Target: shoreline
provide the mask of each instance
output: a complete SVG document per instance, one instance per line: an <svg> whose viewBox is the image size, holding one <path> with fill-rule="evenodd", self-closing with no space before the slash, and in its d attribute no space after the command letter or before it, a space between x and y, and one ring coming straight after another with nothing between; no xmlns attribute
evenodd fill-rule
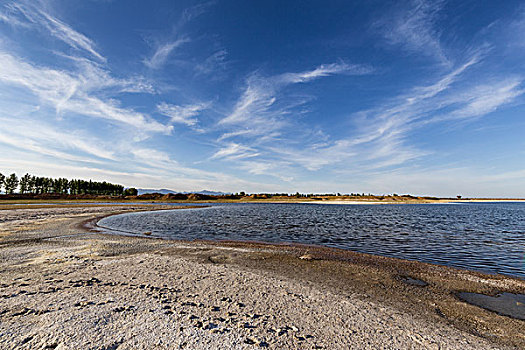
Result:
<svg viewBox="0 0 525 350"><path fill-rule="evenodd" d="M230 200L221 199L211 200L207 199L199 200L170 200L154 199L148 200L132 199L114 199L110 200L106 199L97 200L93 199L62 200L52 199L33 199L29 200L5 199L0 200L0 210L13 207L22 207L25 205L33 207L42 206L88 206L86 205L101 206L138 205L160 205L165 204L169 205L176 204L190 205L195 204L211 204L215 203L224 204L320 204L369 205L394 204L452 204L485 203L525 203L525 199L489 199L478 198L468 199L435 199L387 200L365 199L360 200L352 199L324 199L320 200L308 199L253 199Z"/></svg>
<svg viewBox="0 0 525 350"><path fill-rule="evenodd" d="M124 213L111 213L86 220L78 225L79 229L87 230L91 232L105 234L144 238L149 239L156 239L191 244L196 243L214 245L249 245L279 249L283 249L284 247L299 248L306 250L319 250L318 254L326 257L334 254L321 253L321 251L329 251L345 253L350 253L361 254L367 256L398 260L398 261L413 262L446 268L493 276L501 276L525 282L525 277L503 273L493 272L479 269L449 265L432 262L427 262L414 259L409 259L357 251L349 249L333 247L321 244L313 244L287 241L277 242L273 242L253 240L243 240L221 239L214 240L210 239L196 239L192 240L176 239L165 237L151 236L129 231L114 229L98 225L99 221L107 217L119 215ZM162 210L195 209L206 208L210 206L194 206L174 207L155 209L146 209L134 211L135 212L152 212Z"/></svg>
<svg viewBox="0 0 525 350"><path fill-rule="evenodd" d="M61 324L36 314L13 316L11 303L23 305L23 298L42 298L47 295L20 293L20 289L48 287L41 276L47 272L63 282L73 275L96 274L99 280L110 279L116 283L120 274L135 276L139 283L106 287L95 283L85 288L61 289L54 292L63 305L64 309L78 316L78 326L86 327L87 314L96 317L107 312L125 325L123 329L137 333L139 327L128 322L126 317L137 317L168 331L170 327L165 321L170 318L180 328L174 337L194 348L218 348L232 344L237 348L254 348L252 343L280 347L311 348L317 344L326 348L344 348L345 341L356 341L355 347L373 347L370 342L378 341L394 346L431 348L435 346L450 348L518 348L525 345L525 323L463 302L454 294L463 291L494 295L499 292L525 293L525 281L501 275L493 275L410 261L313 246L224 241L173 241L95 233L78 229L81 223L98 221L101 216L153 208L114 206L110 207L86 207L83 213L76 214L81 208L7 209L9 231L0 241L3 306L0 346L20 344L21 340L3 327L9 324L19 330L35 329L23 317L34 318L36 322L52 322L54 337L62 326L68 338L56 340L59 344L86 344L73 331L76 326ZM143 292L139 284L160 285L164 283L170 288L192 290L200 295L200 302L181 300L188 297L173 292L170 309L159 308L158 312L141 311L141 303L152 304L146 294L132 303L137 309L118 312L108 311L109 304L100 304L90 301L98 294L80 293L84 289L112 294L114 298L135 298L134 293ZM216 301L219 311L197 306L212 299L215 292L228 294L225 298L241 298L251 313L265 315L255 319L245 316L237 323L224 310L233 308L235 303ZM152 345L151 338L139 332L134 336L125 336L119 348L131 348L133 344ZM37 226L34 218L18 226L16 222L26 212L41 213L42 217L57 215ZM271 332L270 324L276 326L280 323L295 323L295 328L279 330L280 336ZM26 343L29 349L39 337L49 343L52 336L37 335ZM375 318L396 319L393 325L371 322ZM246 291L265 290L266 296L253 297ZM271 296L272 311L263 312L267 296ZM288 290L303 297L291 297L287 293L281 295L283 282ZM396 337L384 338L380 330L387 332L394 328ZM242 324L258 323L254 328L233 327L233 323ZM355 318L337 320L342 311L336 308L345 308L345 314ZM232 289L229 284L238 278L247 280ZM413 285L410 279L424 281L426 286ZM83 298L88 304L84 307L73 306ZM309 328L312 339L299 332ZM177 285L177 278L182 278L187 284ZM29 277L33 282L17 283ZM203 286L203 280L214 280ZM62 314L58 309L48 312ZM305 312L304 307L315 304ZM213 317L230 321L216 321ZM441 330L429 331L434 326ZM194 272L209 271L203 275ZM72 211L63 215L58 212Z"/></svg>

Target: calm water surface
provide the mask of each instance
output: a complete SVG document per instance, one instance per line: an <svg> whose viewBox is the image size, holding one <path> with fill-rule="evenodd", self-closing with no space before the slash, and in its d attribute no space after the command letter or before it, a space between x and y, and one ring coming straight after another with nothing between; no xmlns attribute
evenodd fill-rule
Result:
<svg viewBox="0 0 525 350"><path fill-rule="evenodd" d="M471 203L465 204L421 205L332 205L298 204L217 204L208 208L123 214L102 219L99 223L101 227L139 234L150 230L153 236L171 239L251 240L270 242L294 242L321 245L392 257L415 260L483 271L493 273L501 273L525 278L525 203Z"/></svg>

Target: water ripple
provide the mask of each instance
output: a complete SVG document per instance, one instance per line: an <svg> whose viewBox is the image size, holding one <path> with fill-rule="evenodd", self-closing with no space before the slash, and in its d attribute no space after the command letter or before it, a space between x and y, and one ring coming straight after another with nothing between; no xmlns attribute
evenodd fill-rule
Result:
<svg viewBox="0 0 525 350"><path fill-rule="evenodd" d="M204 209L130 213L105 218L98 222L100 226L139 234L149 231L156 237L175 239L247 240L273 242L292 242L322 245L381 255L480 270L492 273L501 273L525 278L525 203L492 203L486 204L443 205L325 205L285 204L218 204Z"/></svg>

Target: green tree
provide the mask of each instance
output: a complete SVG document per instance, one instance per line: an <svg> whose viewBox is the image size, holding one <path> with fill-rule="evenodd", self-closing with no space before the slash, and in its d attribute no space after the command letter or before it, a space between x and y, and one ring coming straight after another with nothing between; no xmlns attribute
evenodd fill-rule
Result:
<svg viewBox="0 0 525 350"><path fill-rule="evenodd" d="M18 178L14 172L13 174L12 174L4 180L4 182L5 190L7 194L13 194L16 189L17 189L19 182Z"/></svg>
<svg viewBox="0 0 525 350"><path fill-rule="evenodd" d="M6 193L12 193L20 186L20 193L26 193L43 194L50 193L79 195L80 194L90 194L99 195L122 196L124 193L124 186L107 182L106 181L100 182L89 180L85 180L75 179L69 180L65 178L55 178L39 177L26 174L19 180L14 173L7 178L0 173L0 191L3 187ZM126 193L136 194L136 189L131 189Z"/></svg>
<svg viewBox="0 0 525 350"><path fill-rule="evenodd" d="M1 172L0 175L0 193L1 191L4 186L5 177Z"/></svg>
<svg viewBox="0 0 525 350"><path fill-rule="evenodd" d="M30 192L30 185L31 177L30 175L26 173L22 178L21 176L19 183L20 189L20 193L25 194L23 193Z"/></svg>
<svg viewBox="0 0 525 350"><path fill-rule="evenodd" d="M44 190L43 183L44 178L42 177L34 177L34 181L35 191L36 194L42 194Z"/></svg>
<svg viewBox="0 0 525 350"><path fill-rule="evenodd" d="M126 196L136 196L138 194L138 190L135 188L126 188L128 189L124 190L123 195Z"/></svg>
<svg viewBox="0 0 525 350"><path fill-rule="evenodd" d="M66 194L69 193L69 183L68 179L64 178L61 179L62 189L62 193Z"/></svg>
<svg viewBox="0 0 525 350"><path fill-rule="evenodd" d="M45 178L42 178L42 193L51 193L53 188L52 179L43 177Z"/></svg>
<svg viewBox="0 0 525 350"><path fill-rule="evenodd" d="M29 193L35 193L35 176L30 176L28 180L28 185L27 183Z"/></svg>

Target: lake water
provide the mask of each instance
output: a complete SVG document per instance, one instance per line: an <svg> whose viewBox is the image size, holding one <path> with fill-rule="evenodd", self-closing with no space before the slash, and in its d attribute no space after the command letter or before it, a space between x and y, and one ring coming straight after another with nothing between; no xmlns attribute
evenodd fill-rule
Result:
<svg viewBox="0 0 525 350"><path fill-rule="evenodd" d="M374 254L452 266L492 273L500 273L525 278L525 203L479 203L427 205L343 205L299 204L215 204L208 208L135 213L112 216L100 220L99 226L134 234L140 234L151 230L152 236L171 239L245 240L271 242L294 242L327 246Z"/></svg>

